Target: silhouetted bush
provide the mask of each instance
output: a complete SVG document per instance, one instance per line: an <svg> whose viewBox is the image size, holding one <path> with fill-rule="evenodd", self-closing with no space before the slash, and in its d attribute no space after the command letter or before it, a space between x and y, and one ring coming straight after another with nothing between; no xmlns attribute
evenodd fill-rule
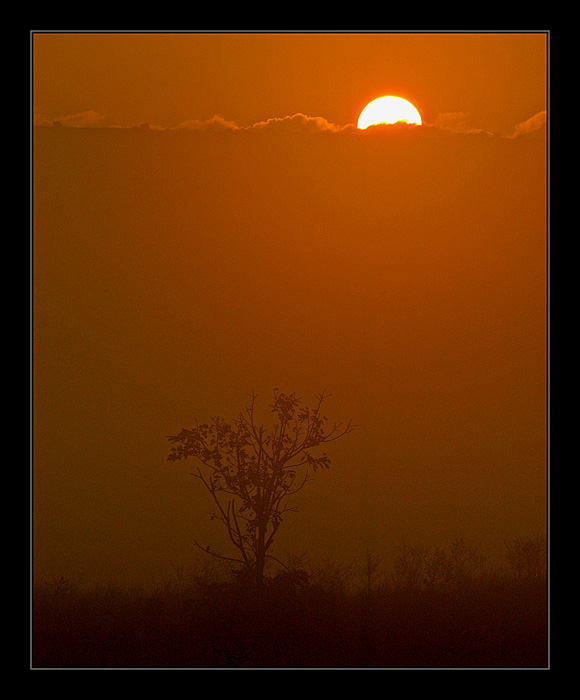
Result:
<svg viewBox="0 0 580 700"><path fill-rule="evenodd" d="M506 555L509 565L517 580L527 582L545 581L547 574L547 540L545 536L536 536L532 537L520 537L516 538L510 543L506 543L507 552Z"/></svg>

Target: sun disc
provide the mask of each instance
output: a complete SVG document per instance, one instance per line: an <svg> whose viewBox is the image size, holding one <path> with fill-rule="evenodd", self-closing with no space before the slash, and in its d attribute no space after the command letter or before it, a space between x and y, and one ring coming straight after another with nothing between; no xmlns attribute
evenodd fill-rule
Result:
<svg viewBox="0 0 580 700"><path fill-rule="evenodd" d="M421 125L422 123L421 116L415 107L408 101L402 98L394 96L386 96L375 99L371 102L362 110L356 127L363 130L372 125L381 124L393 124L399 122Z"/></svg>

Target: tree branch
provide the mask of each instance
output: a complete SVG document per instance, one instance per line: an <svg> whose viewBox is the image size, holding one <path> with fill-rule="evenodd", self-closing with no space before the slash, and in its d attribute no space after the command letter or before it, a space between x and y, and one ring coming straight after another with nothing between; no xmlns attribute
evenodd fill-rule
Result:
<svg viewBox="0 0 580 700"><path fill-rule="evenodd" d="M219 559L243 564L247 563L242 560L218 554L210 550L209 546L204 548L194 539L194 544L202 551L207 554Z"/></svg>

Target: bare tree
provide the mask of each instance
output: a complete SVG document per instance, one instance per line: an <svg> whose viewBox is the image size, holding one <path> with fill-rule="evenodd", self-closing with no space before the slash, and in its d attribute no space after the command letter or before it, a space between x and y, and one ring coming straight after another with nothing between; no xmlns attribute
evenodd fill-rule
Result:
<svg viewBox="0 0 580 700"><path fill-rule="evenodd" d="M405 590L417 590L423 588L425 581L425 566L429 553L427 547L419 543L408 543L403 536L394 565L393 580L397 588Z"/></svg>
<svg viewBox="0 0 580 700"><path fill-rule="evenodd" d="M377 555L370 552L367 547L365 550L360 576L364 586L364 590L367 595L372 593L377 588L380 583L380 572L382 565L381 558Z"/></svg>
<svg viewBox="0 0 580 700"><path fill-rule="evenodd" d="M393 579L398 587L407 590L449 590L465 586L476 580L482 569L485 558L480 552L479 546L467 544L463 538L454 538L448 547L442 547L435 545L430 547L419 543L415 544L409 543L403 538L398 555L395 561Z"/></svg>
<svg viewBox="0 0 580 700"><path fill-rule="evenodd" d="M326 453L315 456L311 451L323 444L336 440L355 429L352 422L327 426L327 419L321 411L323 401L330 396L323 393L316 396L317 402L311 409L293 394L285 394L275 389L269 406L275 417L273 427L259 425L255 412L257 394L252 392L244 409L237 418L230 422L218 417L168 438L172 445L168 461L196 458L200 464L192 475L199 478L212 497L216 508L211 514L211 518L221 522L237 552L237 557L225 557L195 543L199 547L216 557L241 563L257 585L263 583L266 558L274 558L269 552L285 513L297 510L289 504L290 497L300 491L318 469L330 468L330 460Z"/></svg>

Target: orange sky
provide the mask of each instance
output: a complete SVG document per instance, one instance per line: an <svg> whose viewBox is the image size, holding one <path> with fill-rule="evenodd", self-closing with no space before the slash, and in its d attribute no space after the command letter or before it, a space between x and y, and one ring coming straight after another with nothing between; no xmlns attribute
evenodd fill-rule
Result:
<svg viewBox="0 0 580 700"><path fill-rule="evenodd" d="M219 114L243 127L270 118L302 113L341 125L355 123L362 108L374 98L388 93L407 98L417 107L425 123L433 123L440 114L463 113L469 126L504 134L511 133L515 125L546 109L546 33L454 33L384 34L376 33L280 34L274 33L202 34L40 34L34 34L33 53L34 108L41 119L55 120L93 111L103 125L129 126L143 122L170 128L192 119L204 120Z"/></svg>
<svg viewBox="0 0 580 700"><path fill-rule="evenodd" d="M185 466L167 463L167 435L213 414L236 415L252 388L265 398L274 387L310 398L322 388L335 395L327 407L332 419L353 419L360 428L330 449L334 465L300 494L300 512L285 521L278 552L310 550L317 556L352 558L369 549L390 556L402 536L441 543L458 534L492 548L513 536L536 533L546 525L546 133L546 34L266 34L73 34L37 34L33 37L33 109L36 128L33 141L34 563L39 577L84 572L89 578L138 579L191 560L194 539L221 541L207 515L210 505ZM356 131L352 125L368 101L388 93L409 99L423 116L423 127Z"/></svg>

